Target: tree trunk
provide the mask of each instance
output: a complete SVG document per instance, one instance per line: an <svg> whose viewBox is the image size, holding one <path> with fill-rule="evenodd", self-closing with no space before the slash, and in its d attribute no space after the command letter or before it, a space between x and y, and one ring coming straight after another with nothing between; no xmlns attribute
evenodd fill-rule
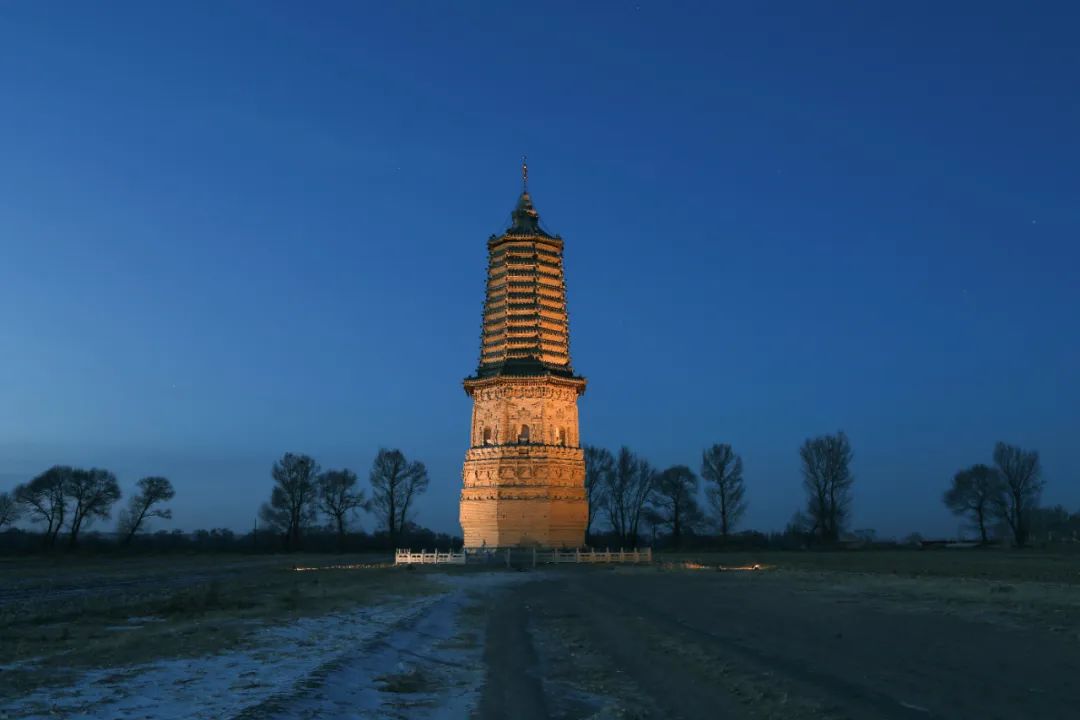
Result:
<svg viewBox="0 0 1080 720"><path fill-rule="evenodd" d="M396 513L395 498L396 486L391 483L389 489L389 507L388 528L390 543L392 548L396 548L396 538L397 534L396 523Z"/></svg>
<svg viewBox="0 0 1080 720"><path fill-rule="evenodd" d="M1024 515L1024 507L1022 495L1018 491L1015 495L1017 538L1017 546L1022 547L1026 546L1028 538L1028 531L1026 519Z"/></svg>
<svg viewBox="0 0 1080 720"><path fill-rule="evenodd" d="M721 487L720 490L721 510L721 535L723 540L726 541L729 533L729 522L727 504L727 495L725 489Z"/></svg>
<svg viewBox="0 0 1080 720"><path fill-rule="evenodd" d="M72 523L69 535L69 548L75 548L82 520L82 518L77 514L72 520Z"/></svg>
<svg viewBox="0 0 1080 720"><path fill-rule="evenodd" d="M406 520L409 504L410 506L412 492L410 490L405 498L400 511L397 524L399 531L403 531Z"/></svg>
<svg viewBox="0 0 1080 720"><path fill-rule="evenodd" d="M141 510L137 519L133 523L123 541L123 545L129 545L144 519L148 506L146 506Z"/></svg>

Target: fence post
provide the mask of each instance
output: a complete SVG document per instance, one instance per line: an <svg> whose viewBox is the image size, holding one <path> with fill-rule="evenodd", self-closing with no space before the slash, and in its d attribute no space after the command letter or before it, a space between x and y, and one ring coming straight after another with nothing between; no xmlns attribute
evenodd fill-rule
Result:
<svg viewBox="0 0 1080 720"><path fill-rule="evenodd" d="M532 551L532 566L535 570L537 563L537 550L535 546L533 546Z"/></svg>
<svg viewBox="0 0 1080 720"><path fill-rule="evenodd" d="M511 560L510 547L506 548L506 567L509 568L511 567Z"/></svg>

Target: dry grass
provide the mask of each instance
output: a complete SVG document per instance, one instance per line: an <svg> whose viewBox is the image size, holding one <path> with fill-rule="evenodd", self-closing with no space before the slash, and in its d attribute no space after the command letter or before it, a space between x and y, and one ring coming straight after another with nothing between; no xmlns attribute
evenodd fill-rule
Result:
<svg viewBox="0 0 1080 720"><path fill-rule="evenodd" d="M995 549L942 549L934 550L784 551L689 553L656 553L657 562L691 562L709 566L744 566L756 564L768 565L780 570L878 574L908 577L967 578L1012 582L1042 582L1080 584L1080 551L1066 552L1015 551Z"/></svg>
<svg viewBox="0 0 1080 720"><path fill-rule="evenodd" d="M754 580L831 596L838 602L855 603L901 612L938 614L1018 628L1037 627L1080 641L1080 553L961 549L937 550L664 554L658 568L677 569L686 565L718 570L727 565L762 563L768 570L755 574Z"/></svg>
<svg viewBox="0 0 1080 720"><path fill-rule="evenodd" d="M1080 586L1068 583L1021 581L1002 582L998 580L973 577L910 577L868 574L796 572L787 574L791 581L807 590L830 596L837 602L854 603L869 607L877 607L895 612L926 613L1018 628L1041 628L1080 641Z"/></svg>
<svg viewBox="0 0 1080 720"><path fill-rule="evenodd" d="M0 635L3 639L3 669L0 673L0 696L21 694L40 686L61 684L81 670L93 667L121 667L162 658L198 656L243 647L248 636L260 627L304 615L319 615L369 603L391 595L404 596L426 593L434 589L426 574L389 567L297 573L291 569L303 559L291 556L274 558L233 558L163 559L129 565L122 559L85 566L24 563L17 571L18 599L0 604ZM11 576L10 564L0 576L0 585ZM163 564L170 574L159 578ZM307 565L319 564L306 557Z"/></svg>

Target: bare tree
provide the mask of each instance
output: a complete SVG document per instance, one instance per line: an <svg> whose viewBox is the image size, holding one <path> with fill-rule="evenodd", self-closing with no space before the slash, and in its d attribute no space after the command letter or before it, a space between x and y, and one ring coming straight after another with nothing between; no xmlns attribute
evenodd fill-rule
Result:
<svg viewBox="0 0 1080 720"><path fill-rule="evenodd" d="M957 516L967 516L980 533L981 543L989 543L988 524L996 511L1001 505L1001 500L1004 489L1000 473L995 469L983 464L977 464L955 473L951 486L945 493L943 499L946 506Z"/></svg>
<svg viewBox="0 0 1080 720"><path fill-rule="evenodd" d="M631 498L627 539L630 545L637 546L639 537L639 526L643 510L655 484L658 473L648 461L642 458L639 462L630 497Z"/></svg>
<svg viewBox="0 0 1080 720"><path fill-rule="evenodd" d="M699 488L699 479L686 465L672 466L657 475L651 495L652 512L648 516L650 523L655 527L666 527L670 529L672 541L675 548L681 547L684 530L692 530L700 522L702 515L697 500L697 495Z"/></svg>
<svg viewBox="0 0 1080 720"><path fill-rule="evenodd" d="M319 473L319 465L313 458L305 454L285 453L282 458L273 464L272 475L275 483L269 503L264 503L260 509L261 518L283 535L288 549L295 551L299 546L303 529L313 523L316 512L316 478Z"/></svg>
<svg viewBox="0 0 1080 720"><path fill-rule="evenodd" d="M122 543L129 544L149 518L171 519L172 515L170 508L154 508L159 504L171 500L176 494L170 481L166 478L153 476L140 479L137 483L138 493L130 498L128 508L120 515L119 530L123 536Z"/></svg>
<svg viewBox="0 0 1080 720"><path fill-rule="evenodd" d="M850 510L850 493L854 478L849 470L853 454L848 437L841 431L834 435L826 435L806 440L800 449L800 455L802 462L803 484L807 494L807 513L812 523L812 530L822 541L831 542L837 540L847 521Z"/></svg>
<svg viewBox="0 0 1080 720"><path fill-rule="evenodd" d="M63 526L67 510L66 486L73 471L69 466L53 466L27 483L17 486L14 491L14 496L17 502L26 509L31 521L35 523L45 523L44 544L48 547L54 546L58 535Z"/></svg>
<svg viewBox="0 0 1080 720"><path fill-rule="evenodd" d="M122 495L115 475L108 470L93 468L88 470L75 469L71 472L66 485L66 494L71 501L72 513L69 528L69 547L74 547L77 543L80 531L88 526L96 519L108 519L112 506Z"/></svg>
<svg viewBox="0 0 1080 720"><path fill-rule="evenodd" d="M22 508L11 493L5 492L0 492L0 530L9 525L13 525L20 517L22 513Z"/></svg>
<svg viewBox="0 0 1080 720"><path fill-rule="evenodd" d="M714 444L703 452L701 473L706 482L706 495L713 510L722 538L726 540L746 510L745 489L743 477L743 465L741 457L733 451L729 444Z"/></svg>
<svg viewBox="0 0 1080 720"><path fill-rule="evenodd" d="M408 461L400 450L381 448L373 463L369 478L372 490L371 507L387 529L391 544L395 546L401 530L405 529L411 504L414 498L426 490L429 483L428 473L423 463L418 461Z"/></svg>
<svg viewBox="0 0 1080 720"><path fill-rule="evenodd" d="M1013 535L1015 546L1022 547L1027 543L1030 531L1031 513L1037 506L1045 483L1041 476L1041 467L1038 451L1026 451L1018 447L998 441L993 454L995 464L1001 476L1004 488L997 502L997 514L1006 521Z"/></svg>
<svg viewBox="0 0 1080 720"><path fill-rule="evenodd" d="M614 458L609 450L592 446L584 446L585 474L585 484L587 496L588 510L586 533L586 539L590 535L592 525L601 507L605 503L604 496L609 483L609 476L614 470Z"/></svg>
<svg viewBox="0 0 1080 720"><path fill-rule="evenodd" d="M356 510L364 506L365 502L363 490L356 490L357 474L348 469L326 471L317 477L318 493L318 506L333 522L336 530L339 550L343 548L344 540L348 525Z"/></svg>
<svg viewBox="0 0 1080 720"><path fill-rule="evenodd" d="M623 446L615 460L613 472L609 473L605 497L607 513L612 528L619 537L621 542L636 546L638 539L638 530L644 506L651 493L656 476L656 472L648 462Z"/></svg>

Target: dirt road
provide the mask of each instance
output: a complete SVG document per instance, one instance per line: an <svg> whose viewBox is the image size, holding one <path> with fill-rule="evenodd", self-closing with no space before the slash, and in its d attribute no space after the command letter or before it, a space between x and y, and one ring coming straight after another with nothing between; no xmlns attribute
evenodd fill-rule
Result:
<svg viewBox="0 0 1080 720"><path fill-rule="evenodd" d="M1075 718L1080 701L1080 638L1037 627L1007 625L907 608L904 603L868 602L825 584L805 583L781 574L754 573L625 571L586 569L545 573L540 581L508 587L494 600L487 635L487 679L479 712L481 719L620 717L643 718Z"/></svg>

